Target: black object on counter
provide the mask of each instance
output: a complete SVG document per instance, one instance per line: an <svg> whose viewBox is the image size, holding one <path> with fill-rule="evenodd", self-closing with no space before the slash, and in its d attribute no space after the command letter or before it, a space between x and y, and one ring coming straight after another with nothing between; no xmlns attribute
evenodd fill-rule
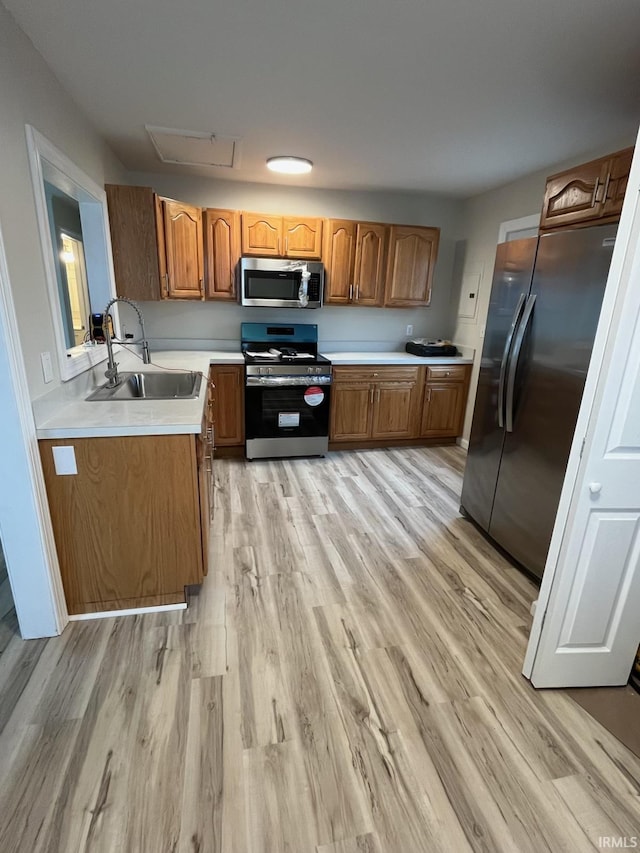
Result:
<svg viewBox="0 0 640 853"><path fill-rule="evenodd" d="M440 342L432 342L410 341L406 343L405 348L407 352L420 357L449 357L458 355L458 350L456 346L448 343Z"/></svg>

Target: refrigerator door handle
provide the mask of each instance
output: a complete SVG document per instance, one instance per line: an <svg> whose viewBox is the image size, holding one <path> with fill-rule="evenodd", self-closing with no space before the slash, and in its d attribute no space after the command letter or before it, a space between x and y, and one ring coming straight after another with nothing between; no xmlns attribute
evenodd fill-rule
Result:
<svg viewBox="0 0 640 853"><path fill-rule="evenodd" d="M515 382L518 363L523 342L533 311L536 299L536 293L529 296L515 340L508 373L506 399L506 432L513 432Z"/></svg>
<svg viewBox="0 0 640 853"><path fill-rule="evenodd" d="M522 312L526 299L526 293L521 293L517 305L509 331L506 340L500 368L498 395L497 403L498 423L500 428L504 428L504 411L505 391L508 359L512 344L514 334L520 320Z"/></svg>

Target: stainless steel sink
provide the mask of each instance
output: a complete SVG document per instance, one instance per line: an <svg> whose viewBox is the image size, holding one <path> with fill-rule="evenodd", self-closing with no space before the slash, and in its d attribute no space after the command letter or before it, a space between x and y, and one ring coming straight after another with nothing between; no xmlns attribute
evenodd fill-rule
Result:
<svg viewBox="0 0 640 853"><path fill-rule="evenodd" d="M202 377L201 373L171 371L173 372L144 372L130 373L124 372L119 374L121 382L113 388L105 384L88 396L86 401L103 401L144 399L149 400L187 399L198 398L200 390Z"/></svg>

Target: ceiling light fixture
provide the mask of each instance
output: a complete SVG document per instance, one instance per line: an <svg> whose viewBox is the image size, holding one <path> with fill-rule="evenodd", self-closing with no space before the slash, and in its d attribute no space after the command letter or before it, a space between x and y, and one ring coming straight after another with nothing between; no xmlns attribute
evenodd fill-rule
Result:
<svg viewBox="0 0 640 853"><path fill-rule="evenodd" d="M288 174L302 174L310 172L313 167L312 161L301 157L281 155L269 158L266 162L267 166L271 171Z"/></svg>

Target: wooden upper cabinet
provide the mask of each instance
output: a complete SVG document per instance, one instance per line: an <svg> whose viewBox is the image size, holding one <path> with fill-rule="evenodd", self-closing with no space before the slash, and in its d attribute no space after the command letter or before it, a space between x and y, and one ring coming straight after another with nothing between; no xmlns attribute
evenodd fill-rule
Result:
<svg viewBox="0 0 640 853"><path fill-rule="evenodd" d="M317 218L287 217L276 215L242 212L242 255L320 259L322 246L322 220Z"/></svg>
<svg viewBox="0 0 640 853"><path fill-rule="evenodd" d="M161 275L156 228L156 216L154 192L148 187L109 185L105 186L107 201L116 288L117 295L140 301L159 300L161 296Z"/></svg>
<svg viewBox="0 0 640 853"><path fill-rule="evenodd" d="M634 148L630 148L613 155L610 162L609 179L603 191L602 216L620 216L634 152Z"/></svg>
<svg viewBox="0 0 640 853"><path fill-rule="evenodd" d="M634 150L630 148L584 164L549 177L547 180L540 229L546 230L558 227L579 226L583 224L593 224L597 221L614 221L619 218Z"/></svg>
<svg viewBox="0 0 640 853"><path fill-rule="evenodd" d="M315 218L283 217L284 255L288 257L320 260L322 252L322 220Z"/></svg>
<svg viewBox="0 0 640 853"><path fill-rule="evenodd" d="M224 300L237 300L236 286L237 265L240 257L240 215L238 211L213 209L205 209L204 214L204 250L205 272L205 295L207 299Z"/></svg>
<svg viewBox="0 0 640 853"><path fill-rule="evenodd" d="M202 209L172 200L163 199L162 204L166 258L167 285L166 294L169 298L190 299L201 299L204 295Z"/></svg>
<svg viewBox="0 0 640 853"><path fill-rule="evenodd" d="M384 283L384 267L387 231L387 226L379 223L358 223L356 231L356 244L353 281L353 304L376 306L381 305Z"/></svg>
<svg viewBox="0 0 640 853"><path fill-rule="evenodd" d="M325 268L325 283L324 302L329 303L346 304L352 300L353 292L353 278L356 238L356 223L348 220L327 220L324 224L322 257Z"/></svg>
<svg viewBox="0 0 640 853"><path fill-rule="evenodd" d="M242 255L272 256L279 257L282 253L282 216L242 212Z"/></svg>
<svg viewBox="0 0 640 853"><path fill-rule="evenodd" d="M384 302L385 306L426 306L430 304L433 273L439 245L439 228L397 226L393 225L390 229L388 258Z"/></svg>

